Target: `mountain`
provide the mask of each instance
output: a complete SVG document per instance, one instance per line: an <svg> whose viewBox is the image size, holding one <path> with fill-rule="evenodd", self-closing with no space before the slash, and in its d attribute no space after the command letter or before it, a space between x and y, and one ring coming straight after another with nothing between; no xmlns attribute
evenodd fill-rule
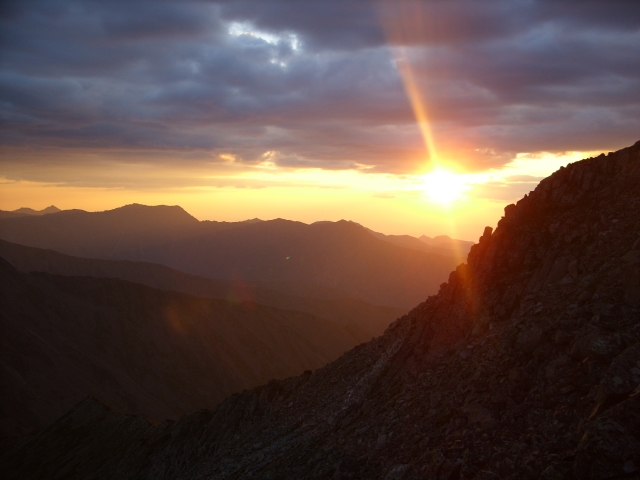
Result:
<svg viewBox="0 0 640 480"><path fill-rule="evenodd" d="M7 478L267 478L468 479L570 479L639 478L640 474L640 189L640 141L630 148L571 164L541 182L534 192L507 208L495 231L488 227L464 264L457 268L438 292L398 320L381 337L359 346L321 369L231 396L214 409L185 416L174 424L154 425L140 418L122 415L89 398L79 404L49 428L20 441L0 462Z"/></svg>
<svg viewBox="0 0 640 480"><path fill-rule="evenodd" d="M425 235L421 235L418 239L422 242L434 248L439 249L450 249L452 248L468 252L474 243L468 241L453 239L446 235L441 235L434 237L430 237Z"/></svg>
<svg viewBox="0 0 640 480"><path fill-rule="evenodd" d="M161 420L176 417L217 403L232 393L261 384L273 378L283 378L322 366L356 344L349 332L333 322L307 314L249 303L234 303L223 300L206 299L169 291L163 291L121 280L20 273L2 259L0 265L0 355L2 395L0 402L0 435L6 437L46 426L87 395L93 395L123 411Z"/></svg>
<svg viewBox="0 0 640 480"><path fill-rule="evenodd" d="M474 244L473 242L453 239L445 235L438 236L433 238L423 235L418 238L407 235L386 235L363 227L376 238L389 242L400 247L448 256L460 259L460 263L466 259L470 249Z"/></svg>
<svg viewBox="0 0 640 480"><path fill-rule="evenodd" d="M115 261L74 257L53 251L24 246L0 240L0 255L19 271L26 272L42 272L59 275L76 276L89 276L101 278L116 278L164 290L172 290L201 297L222 299L234 302L251 302L283 309L304 312L337 324L347 330L354 339L351 347L382 334L392 321L404 314L407 310L389 307L377 306L329 292L325 292L324 298L305 297L287 294L259 285L252 285L237 281L219 281L191 275L160 265L145 262Z"/></svg>
<svg viewBox="0 0 640 480"><path fill-rule="evenodd" d="M5 240L20 244L42 248L50 248L61 252L87 257L107 258L123 249L134 251L145 248L149 243L169 241L188 236L197 231L201 225L199 221L177 206L161 206L151 207L133 204L112 210L101 212L88 212L80 210L67 210L44 216L24 216L0 220L0 234Z"/></svg>
<svg viewBox="0 0 640 480"><path fill-rule="evenodd" d="M249 225L245 225L149 248L145 253L145 260L166 265L193 274L211 278L239 278L246 282L274 285L288 285L291 293L309 296L319 287L340 290L347 296L372 303L402 308L411 306L430 292L434 292L447 275L458 263L455 258L421 252L396 246L375 238L359 226L347 221L307 224L279 219Z"/></svg>
<svg viewBox="0 0 640 480"><path fill-rule="evenodd" d="M51 213L56 213L62 211L56 207L52 205L39 211L29 208L24 207L13 211L6 211L0 210L0 219L31 215L43 215Z"/></svg>
<svg viewBox="0 0 640 480"><path fill-rule="evenodd" d="M0 220L0 239L23 245L54 250L66 254L89 258L142 261L160 264L194 275L221 280L233 280L251 284L266 284L285 293L310 297L351 297L370 303L408 309L431 293L435 293L448 274L463 259L399 247L374 237L359 225L345 221L307 224L279 219L270 221L224 222L200 222L178 207L130 205L103 213L70 210L40 217L23 217Z"/></svg>

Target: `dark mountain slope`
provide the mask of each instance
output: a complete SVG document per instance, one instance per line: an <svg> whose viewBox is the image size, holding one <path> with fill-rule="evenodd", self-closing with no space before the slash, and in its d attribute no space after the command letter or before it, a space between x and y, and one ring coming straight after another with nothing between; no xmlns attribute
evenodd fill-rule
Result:
<svg viewBox="0 0 640 480"><path fill-rule="evenodd" d="M38 271L59 275L117 278L165 290L173 290L201 297L224 299L234 302L248 301L287 310L295 310L307 313L339 325L348 330L353 337L354 343L349 348L382 334L391 322L404 314L407 310L374 305L342 296L318 298L290 295L257 285L251 285L235 281L214 280L187 274L164 266L145 262L114 261L73 257L53 251L23 246L0 240L0 256L22 272Z"/></svg>
<svg viewBox="0 0 640 480"><path fill-rule="evenodd" d="M213 410L186 416L173 425L154 426L108 411L93 401L85 401L45 431L26 439L1 461L6 472L15 472L12 477L51 478L246 478L487 479L568 479L639 478L640 472L640 222L640 143L619 152L575 163L555 173L515 206L508 206L495 232L487 231L469 255L468 263L458 268L437 294L394 323L383 336L357 347L320 370L231 396Z"/></svg>
<svg viewBox="0 0 640 480"><path fill-rule="evenodd" d="M214 405L231 394L275 378L282 378L321 366L336 358L355 343L349 333L334 323L306 314L253 304L199 298L174 292L166 292L119 280L55 276L44 274L21 274L2 260L0 267L0 363L1 370L0 431L2 436L14 435L47 425L90 393L122 411L163 420Z"/></svg>

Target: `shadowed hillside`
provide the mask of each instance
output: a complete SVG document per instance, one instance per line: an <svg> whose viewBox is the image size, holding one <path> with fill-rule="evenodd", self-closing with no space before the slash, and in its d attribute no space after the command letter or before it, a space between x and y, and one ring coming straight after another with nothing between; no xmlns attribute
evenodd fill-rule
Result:
<svg viewBox="0 0 640 480"><path fill-rule="evenodd" d="M346 297L340 292L310 292L317 294L323 294L323 298L290 295L258 285L251 285L243 282L214 280L187 274L164 266L145 262L114 261L73 257L53 251L27 247L0 240L0 256L22 272L44 272L58 275L118 278L164 290L173 290L201 297L214 298L238 302L249 302L276 307L281 309L301 311L340 325L350 333L355 343L350 347L382 334L392 321L404 314L408 310L374 305Z"/></svg>
<svg viewBox="0 0 640 480"><path fill-rule="evenodd" d="M177 423L154 426L141 419L119 415L92 400L84 401L49 428L25 440L1 461L10 478L66 476L73 478L238 478L496 479L598 479L637 478L640 474L640 194L640 141L632 147L611 154L578 162L556 172L516 205L508 205L494 233L490 227L472 249L467 262L455 270L438 292L393 324L383 336L355 348L325 368L229 397L214 409L183 417Z"/></svg>
<svg viewBox="0 0 640 480"><path fill-rule="evenodd" d="M356 343L348 331L333 322L302 313L258 305L200 298L174 292L162 291L120 280L56 276L45 274L20 274L2 259L0 267L0 350L2 397L0 404L0 431L3 436L20 434L49 424L78 401L90 394L123 411L163 420L215 404L230 394L275 378L282 378L319 367L334 359Z"/></svg>

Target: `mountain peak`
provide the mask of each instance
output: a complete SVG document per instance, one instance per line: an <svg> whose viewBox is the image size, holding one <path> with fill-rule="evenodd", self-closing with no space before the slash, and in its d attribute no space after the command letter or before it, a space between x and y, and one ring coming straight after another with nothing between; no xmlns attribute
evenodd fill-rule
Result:
<svg viewBox="0 0 640 480"><path fill-rule="evenodd" d="M53 205L50 206L45 208L46 209L41 210L41 213L45 214L52 213L56 213L61 211L60 209Z"/></svg>

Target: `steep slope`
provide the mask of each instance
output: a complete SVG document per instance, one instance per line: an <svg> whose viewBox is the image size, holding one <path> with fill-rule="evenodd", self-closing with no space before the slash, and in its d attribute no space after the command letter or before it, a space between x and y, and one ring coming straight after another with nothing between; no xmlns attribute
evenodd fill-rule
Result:
<svg viewBox="0 0 640 480"><path fill-rule="evenodd" d="M282 378L327 364L356 343L349 333L334 323L302 313L258 305L200 298L174 292L166 292L119 280L55 276L44 274L20 274L2 259L0 267L0 361L1 370L0 436L15 435L46 426L90 393L122 411L163 420L215 404L231 394L275 378Z"/></svg>
<svg viewBox="0 0 640 480"><path fill-rule="evenodd" d="M160 264L191 274L219 280L231 280L252 284L265 284L284 293L310 297L327 297L326 289L338 290L330 296L353 298L370 303L406 309L410 308L430 294L435 293L450 271L461 262L460 258L398 247L390 242L375 238L358 225L347 221L317 223L312 225L284 220L233 222L199 222L179 207L128 205L121 208L103 212L65 211L47 215L0 219L0 238L10 242L33 247L52 249L65 254L89 258L142 261Z"/></svg>
<svg viewBox="0 0 640 480"><path fill-rule="evenodd" d="M304 312L337 324L346 329L353 337L354 343L350 347L382 334L391 322L407 312L408 310L374 305L341 295L334 298L328 295L323 298L306 297L287 294L258 285L252 285L237 281L214 280L187 274L164 266L145 262L115 261L74 257L53 251L24 246L0 240L0 256L20 271L25 272L35 271L68 276L89 276L101 278L117 278L165 290L173 290L201 297L222 299L237 302L247 301L283 309Z"/></svg>
<svg viewBox="0 0 640 480"><path fill-rule="evenodd" d="M227 399L215 409L187 416L174 425L154 426L110 411L88 399L48 429L26 440L2 460L4 468L32 478L66 475L79 478L277 478L466 479L521 478L566 479L638 478L640 472L640 210L640 141L631 148L575 163L555 173L516 205L508 206L494 233L489 227L469 255L468 263L459 267L437 293L391 326L383 336L350 351L335 362L311 374L270 383Z"/></svg>

